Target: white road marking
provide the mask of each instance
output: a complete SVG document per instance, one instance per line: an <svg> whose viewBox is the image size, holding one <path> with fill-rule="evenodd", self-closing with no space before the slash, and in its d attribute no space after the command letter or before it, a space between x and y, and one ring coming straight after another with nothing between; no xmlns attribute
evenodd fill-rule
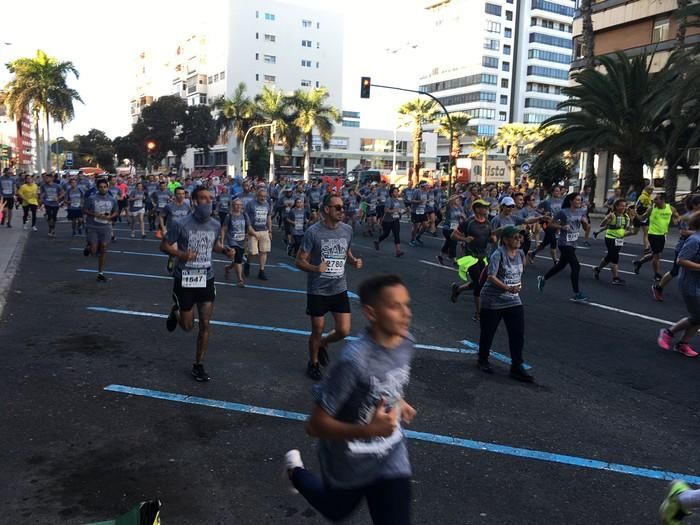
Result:
<svg viewBox="0 0 700 525"><path fill-rule="evenodd" d="M453 267L445 266L438 263L436 263L424 260L419 260L421 263L433 266L451 271L455 272L457 269Z"/></svg>
<svg viewBox="0 0 700 525"><path fill-rule="evenodd" d="M670 321L626 310L610 306L592 302L587 301L580 304L585 304L606 310L617 312L623 314L640 318L667 325L672 325L676 323Z"/></svg>
<svg viewBox="0 0 700 525"><path fill-rule="evenodd" d="M594 268L597 266L595 265L579 262L580 265L586 267L590 268ZM635 275L634 272L627 271L623 270L618 270L620 274L621 273L631 275ZM539 255L535 258L544 259L551 261L551 258L546 256L539 256ZM610 267L605 266L604 270L611 271Z"/></svg>

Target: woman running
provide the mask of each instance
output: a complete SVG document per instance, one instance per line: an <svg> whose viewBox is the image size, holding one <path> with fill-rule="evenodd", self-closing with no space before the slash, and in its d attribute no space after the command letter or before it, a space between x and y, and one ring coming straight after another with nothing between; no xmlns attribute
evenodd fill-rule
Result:
<svg viewBox="0 0 700 525"><path fill-rule="evenodd" d="M445 265L444 256L446 256L453 265L456 258L457 240L451 238L453 231L457 229L460 223L467 219L461 204L462 198L460 194L455 194L449 199L445 213L445 221L443 225L443 233L445 241L441 249L441 253L436 256L438 261L441 265Z"/></svg>
<svg viewBox="0 0 700 525"><path fill-rule="evenodd" d="M383 232L378 240L374 240L374 248L379 251L380 243L391 234L393 234L395 249L395 256L400 257L404 255L400 247L400 219L402 211L401 204L399 197L399 191L397 187L393 187L390 192L390 197L385 202L383 206L383 215L381 221Z"/></svg>
<svg viewBox="0 0 700 525"><path fill-rule="evenodd" d="M619 277L619 255L624 243L624 237L632 235L632 231L629 227L631 223L626 199L620 198L613 203L612 211L603 219L600 225L600 229L606 228L605 241L607 253L598 266L593 268L594 276L599 281L601 270L610 263L613 277L611 283L614 285L624 285L625 281Z"/></svg>

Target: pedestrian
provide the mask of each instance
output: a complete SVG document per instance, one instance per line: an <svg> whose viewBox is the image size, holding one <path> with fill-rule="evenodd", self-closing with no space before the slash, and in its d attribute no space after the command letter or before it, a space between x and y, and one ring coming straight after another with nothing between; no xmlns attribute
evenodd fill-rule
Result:
<svg viewBox="0 0 700 525"><path fill-rule="evenodd" d="M524 369L522 355L524 343L524 310L519 294L522 288L522 275L525 263L525 254L520 248L522 240L519 229L514 226L506 226L500 232L500 244L490 257L487 269L487 276L481 292L480 332L478 368L487 373L493 372L489 362L490 349L499 324L502 319L507 329L511 361L510 377L520 381L532 383L533 377Z"/></svg>
<svg viewBox="0 0 700 525"><path fill-rule="evenodd" d="M27 174L24 179L24 183L18 189L17 194L21 202L23 210L23 228L26 229L30 227L27 223L30 212L31 214L31 227L32 231L38 231L36 224L37 209L39 204L39 187L34 181L31 175Z"/></svg>
<svg viewBox="0 0 700 525"><path fill-rule="evenodd" d="M58 211L64 196L64 192L61 186L55 182L55 176L51 173L46 173L44 177L45 182L40 186L40 199L45 209L48 226L48 237L55 237L55 231Z"/></svg>
<svg viewBox="0 0 700 525"><path fill-rule="evenodd" d="M174 199L166 204L160 214L161 221L164 226L164 233L167 234L167 230L172 226L173 222L180 220L192 212L191 204L186 201L184 188L180 186L176 186L174 192ZM175 261L173 257L169 257L166 266L167 272L172 272Z"/></svg>
<svg viewBox="0 0 700 525"><path fill-rule="evenodd" d="M271 222L271 208L267 198L267 190L263 187L259 187L255 194L255 199L249 201L244 206L244 212L248 218L248 246L247 253L248 259L253 256L258 256L259 260L259 268L258 279L266 281L268 278L265 272L265 268L268 255L271 250L272 233ZM247 259L243 267L246 278L250 272L250 263Z"/></svg>
<svg viewBox="0 0 700 525"><path fill-rule="evenodd" d="M393 236L396 257L402 257L405 253L401 250L400 243L400 219L402 212L402 204L399 198L399 191L397 187L392 187L389 198L385 200L381 206L377 205L377 212L381 209L382 213L381 218L381 222L383 233L373 243L376 250L380 250L380 245L391 233Z"/></svg>
<svg viewBox="0 0 700 525"><path fill-rule="evenodd" d="M695 357L699 354L690 345L690 340L700 328L700 212L695 212L688 222L688 227L694 232L683 245L679 253L677 262L680 267L679 283L679 289L685 304L688 315L670 327L661 330L657 341L659 346L664 350L670 350L673 346L674 350L688 357ZM675 336L682 332L679 342L674 344Z"/></svg>
<svg viewBox="0 0 700 525"><path fill-rule="evenodd" d="M98 255L98 268L97 281L106 283L107 279L104 274L105 259L109 242L113 235L112 221L118 216L118 205L116 200L108 191L109 186L107 180L101 178L97 183L97 192L88 199L85 206L87 245L83 253L87 256L92 255Z"/></svg>
<svg viewBox="0 0 700 525"><path fill-rule="evenodd" d="M700 509L700 489L692 490L687 484L680 480L674 480L669 484L666 495L659 509L659 513L662 525L679 525L684 518L691 515L695 511Z"/></svg>
<svg viewBox="0 0 700 525"><path fill-rule="evenodd" d="M537 286L539 291L543 290L547 280L553 277L568 265L571 269L571 282L574 295L572 300L576 302L588 301L588 297L580 291L579 284L580 264L576 255L576 244L581 232L587 221L582 205L580 193L571 193L566 196L562 204L561 210L553 217L553 222L548 226L558 232L557 244L560 254L560 258L546 274L537 276Z"/></svg>
<svg viewBox="0 0 700 525"><path fill-rule="evenodd" d="M135 231L137 220L140 228L141 235L141 239L146 239L144 219L146 206L148 199L145 188L142 182L137 182L134 189L129 194L128 198L129 204L128 211L130 220L131 236L133 239L135 236Z"/></svg>
<svg viewBox="0 0 700 525"><path fill-rule="evenodd" d="M436 257L438 264L445 265L445 255L453 266L457 256L457 240L452 238L452 234L466 218L462 204L462 198L460 194L456 194L451 196L448 201L445 213L445 220L443 224L443 235L445 239L440 252Z"/></svg>
<svg viewBox="0 0 700 525"><path fill-rule="evenodd" d="M0 195L3 199L5 204L5 213L0 224L6 224L7 229L11 227L12 214L15 202L15 196L18 188L16 178L13 176L10 168L5 168L2 175L0 177Z"/></svg>
<svg viewBox="0 0 700 525"><path fill-rule="evenodd" d="M645 255L649 250L650 246L648 237L649 223L649 217L647 212L651 210L653 198L652 196L654 189L653 185L648 184L643 189L642 193L637 197L632 185L626 199L631 202L635 202L635 212L637 216L633 220L634 231L635 236L641 229L643 236L643 247Z"/></svg>
<svg viewBox="0 0 700 525"><path fill-rule="evenodd" d="M534 251L529 253L530 263L534 263L537 254L548 246L550 250L550 256L554 265L558 263L557 252L557 227L551 223L551 218L559 213L564 202L563 189L559 186L553 186L549 198L541 201L537 209L544 215L543 224L542 224L544 233L541 241Z"/></svg>
<svg viewBox="0 0 700 525"><path fill-rule="evenodd" d="M72 237L82 233L83 214L82 210L84 203L84 191L78 187L76 178L70 178L69 186L65 193L67 205L67 219L71 221L72 231Z"/></svg>
<svg viewBox="0 0 700 525"><path fill-rule="evenodd" d="M195 380L199 382L209 381L210 377L204 369L203 362L208 345L210 325L216 294L212 264L212 252L222 253L233 259L235 254L231 248L225 248L220 241L221 224L212 217L213 196L210 191L203 187L198 187L192 192L193 212L179 221L174 221L160 245L161 251L177 259L173 272L173 295L174 303L166 322L166 329L172 333L179 325L186 333L194 328L194 316L193 307L197 305L198 321L198 332L194 362L191 373Z"/></svg>
<svg viewBox="0 0 700 525"><path fill-rule="evenodd" d="M298 450L291 450L285 454L285 467L291 483L308 502L326 518L334 522L344 519L366 498L373 525L408 525L410 521L411 491L411 468L402 424L411 424L417 411L403 399L409 380L415 342L409 331L411 316L410 296L400 277L393 275L378 275L362 283L359 292L363 312L369 323L367 330L355 341L348 343L324 381L313 389L314 406L306 428L308 434L319 439L319 458L321 465L322 479L305 468Z"/></svg>
<svg viewBox="0 0 700 525"><path fill-rule="evenodd" d="M640 218L641 222L648 221L647 232L647 241L650 249L650 253L646 253L641 259L633 262L634 273L639 274L642 266L648 261L652 261L655 283L660 281L663 277L660 271L660 259L665 247L665 240L671 223L678 224L680 216L674 207L667 203L665 194L660 192L654 198L653 203Z"/></svg>
<svg viewBox="0 0 700 525"><path fill-rule="evenodd" d="M609 264L611 265L612 279L611 283L614 285L624 285L625 281L619 277L619 255L621 250L624 245L624 237L634 234L629 227L631 223L627 206L627 202L623 197L614 202L612 206L612 211L601 221L600 228L605 228L605 243L607 251L606 255L597 266L593 268L594 278L599 279L601 270Z"/></svg>
<svg viewBox="0 0 700 525"><path fill-rule="evenodd" d="M304 209L304 202L300 199L296 199L293 206L287 214L285 222L288 229L291 242L288 243L288 248L287 252L289 256L296 258L298 252L309 221L310 216L309 212Z"/></svg>
<svg viewBox="0 0 700 525"><path fill-rule="evenodd" d="M243 288L245 285L243 278L243 256L245 249L245 240L249 225L247 216L243 211L242 202L238 199L234 199L231 204L231 210L225 214L226 220L222 227L221 237L223 245L233 250L233 258L231 264L225 267L225 278L228 279L231 270L235 271L237 279L237 286Z"/></svg>
<svg viewBox="0 0 700 525"><path fill-rule="evenodd" d="M329 364L328 345L343 339L350 333L351 315L345 268L346 262L358 269L362 268L363 261L352 254L351 245L353 234L351 227L342 222L344 208L341 197L329 193L324 199L322 205L323 219L308 228L296 257L296 265L301 270L307 272L307 314L310 318L311 332L308 343L309 359L307 366L307 374L311 379L318 380L322 378L321 366ZM324 336L325 316L329 311L334 319L334 329Z"/></svg>
<svg viewBox="0 0 700 525"><path fill-rule="evenodd" d="M166 227L166 221L164 215L164 210L171 199L171 195L167 188L167 184L165 180L160 180L158 189L150 196L154 207L157 224L156 237L159 238L163 238L167 232Z"/></svg>

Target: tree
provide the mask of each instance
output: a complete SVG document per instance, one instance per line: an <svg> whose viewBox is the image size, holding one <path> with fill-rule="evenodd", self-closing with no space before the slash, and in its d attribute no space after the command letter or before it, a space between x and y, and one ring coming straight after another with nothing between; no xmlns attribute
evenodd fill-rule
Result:
<svg viewBox="0 0 700 525"><path fill-rule="evenodd" d="M290 99L281 90L273 89L267 86L263 86L262 90L255 98L255 111L261 121L274 124L276 129L274 135L271 131L270 142L270 162L274 168L274 148L277 143L277 138L281 136L286 148L290 155L292 150L299 140L299 129L295 126L293 117L290 114Z"/></svg>
<svg viewBox="0 0 700 525"><path fill-rule="evenodd" d="M221 97L213 102L212 107L219 111L216 121L218 129L227 140L232 134L235 138L236 144L236 150L240 151L241 143L244 138L246 133L255 122L256 118L254 103L246 93L247 87L245 83L241 82L236 87L233 94L230 98Z"/></svg>
<svg viewBox="0 0 700 525"><path fill-rule="evenodd" d="M190 107L186 111L185 120L181 132L181 141L190 147L203 150L204 158L207 158L211 147L215 144L219 134L216 123L211 113L211 108L206 105L199 105Z"/></svg>
<svg viewBox="0 0 700 525"><path fill-rule="evenodd" d="M49 171L51 166L50 135L50 120L58 122L63 125L73 119L74 115L73 101L83 102L78 92L67 85L67 78L70 73L79 79L79 72L71 61L59 62L55 57L51 57L41 50L37 50L36 56L32 58L19 58L6 65L9 71L14 76L5 88L7 94L6 102L15 121L21 121L23 113L31 108L37 118L35 129L37 146L41 140L38 131L38 118L43 115L46 131L46 166Z"/></svg>
<svg viewBox="0 0 700 525"><path fill-rule="evenodd" d="M481 136L476 139L472 145L472 156L477 157L481 159L481 183L482 185L486 183L486 178L487 160L488 152L498 147L497 143L491 136Z"/></svg>
<svg viewBox="0 0 700 525"><path fill-rule="evenodd" d="M592 6L593 0L582 0L580 6L580 11L582 19L582 51L584 62L583 68L588 69L593 69L595 65L594 51L595 49L595 34L593 26L592 14ZM591 195L595 196L596 186L596 178L594 162L595 150L590 149L586 151L586 161L584 170L586 185L590 186Z"/></svg>
<svg viewBox="0 0 700 525"><path fill-rule="evenodd" d="M546 159L543 157L535 161L532 166L529 175L536 183L548 188L568 181L572 174L570 165L560 156L556 156Z"/></svg>
<svg viewBox="0 0 700 525"><path fill-rule="evenodd" d="M542 129L554 126L561 126L559 132L546 138L536 146L536 151L547 157L557 156L567 150L578 152L590 149L605 150L617 155L621 160L620 183L625 188L632 184L639 188L643 183L643 165L653 162L655 126L666 102L666 87L660 75L652 74L649 69L651 63L650 56L643 54L629 58L621 52L615 55L598 57L602 69L587 69L576 72L571 76L577 84L563 89L562 93L570 98L557 106L561 110L569 110L548 118L542 125Z"/></svg>
<svg viewBox="0 0 700 525"><path fill-rule="evenodd" d="M74 167L98 167L111 172L114 168L114 157L115 151L112 140L102 131L93 128L85 135L75 135L72 141L65 145L64 150L70 150L74 152Z"/></svg>
<svg viewBox="0 0 700 525"><path fill-rule="evenodd" d="M515 123L509 123L502 126L498 129L496 139L498 146L506 149L510 168L510 182L511 186L515 186L516 172L516 168L520 153L521 148L533 144L538 141L537 131L537 127L529 124Z"/></svg>
<svg viewBox="0 0 700 525"><path fill-rule="evenodd" d="M161 97L143 109L139 122L144 125L138 129L144 135L138 138L142 140L142 147L146 148L146 143L150 141L155 142L155 148L149 153L156 163L161 163L170 151L175 155L178 165L187 148L187 143L182 134L182 130L186 122L188 106L182 98L176 95L170 95Z"/></svg>
<svg viewBox="0 0 700 525"><path fill-rule="evenodd" d="M293 122L298 129L303 141L304 153L304 180L309 181L311 166L311 151L313 143L313 130L316 129L324 148L329 148L330 140L334 132L334 123L338 123L342 120L338 109L325 103L329 95L326 88L315 88L309 91L297 89L289 100Z"/></svg>
<svg viewBox="0 0 700 525"><path fill-rule="evenodd" d="M417 98L401 105L398 109L398 113L406 118L406 119L412 126L412 144L413 166L412 180L414 184L418 182L421 165L420 154L424 125L432 124L438 119L439 111L437 104L433 100L421 98Z"/></svg>
<svg viewBox="0 0 700 525"><path fill-rule="evenodd" d="M452 125L453 135L450 135L450 127L447 116L443 115L438 122L438 134L447 138L450 144L450 151L449 153L452 158L452 181L456 176L457 167L456 160L460 155L462 150L461 138L468 136L473 135L473 132L469 126L471 116L463 112L454 112L449 115Z"/></svg>

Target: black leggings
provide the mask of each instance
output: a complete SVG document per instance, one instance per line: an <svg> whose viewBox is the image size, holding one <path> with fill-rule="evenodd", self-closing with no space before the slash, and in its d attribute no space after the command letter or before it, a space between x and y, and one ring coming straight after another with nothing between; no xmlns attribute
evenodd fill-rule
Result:
<svg viewBox="0 0 700 525"><path fill-rule="evenodd" d="M579 293L579 281L580 265L576 255L575 247L571 246L559 246L560 255L561 255L559 260L544 276L546 281L561 271L568 265L571 267L571 282L574 293Z"/></svg>
<svg viewBox="0 0 700 525"><path fill-rule="evenodd" d="M394 220L390 222L381 222L383 231L382 235L378 238L378 242L381 242L389 236L389 234L393 234L394 244L400 244L400 220Z"/></svg>
<svg viewBox="0 0 700 525"><path fill-rule="evenodd" d="M26 224L30 211L32 216L32 227L36 226L37 209L37 205L33 204L28 204L23 206L23 224Z"/></svg>
<svg viewBox="0 0 700 525"><path fill-rule="evenodd" d="M489 357L491 346L496 332L502 318L504 322L508 335L509 344L512 366L517 367L523 363L522 354L524 343L524 310L522 304L508 308L500 309L490 309L482 308L480 314L479 362L487 362Z"/></svg>
<svg viewBox="0 0 700 525"><path fill-rule="evenodd" d="M622 247L615 245L615 239L606 237L605 242L607 250L607 253L604 259L605 264L610 263L615 264L619 264L619 254Z"/></svg>
<svg viewBox="0 0 700 525"><path fill-rule="evenodd" d="M45 206L46 215L48 224L50 230L53 230L55 227L57 219L57 215L59 210L58 206Z"/></svg>
<svg viewBox="0 0 700 525"><path fill-rule="evenodd" d="M445 241L441 249L441 253L446 254L451 258L456 258L457 241L452 239L451 237L453 230L449 229L443 229L443 234L445 238Z"/></svg>
<svg viewBox="0 0 700 525"><path fill-rule="evenodd" d="M411 482L409 478L380 479L367 486L349 489L338 489L330 487L308 470L301 468L295 468L292 474L292 482L294 486L305 499L328 520L335 522L343 520L358 506L362 499L366 498L373 525L409 525L410 521Z"/></svg>

